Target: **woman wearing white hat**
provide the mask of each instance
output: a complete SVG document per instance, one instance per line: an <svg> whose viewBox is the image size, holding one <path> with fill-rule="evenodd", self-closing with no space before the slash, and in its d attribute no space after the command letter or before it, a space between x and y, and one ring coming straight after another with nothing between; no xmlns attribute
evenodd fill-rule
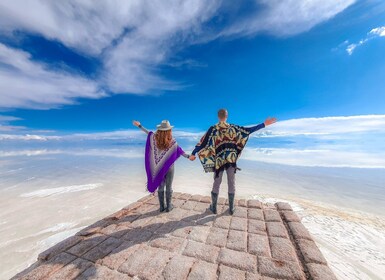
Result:
<svg viewBox="0 0 385 280"><path fill-rule="evenodd" d="M148 130L141 125L139 121L133 121L133 125L135 125L147 134L148 134L147 138L145 154L145 164L147 176L147 190L152 193L158 189L158 194L160 206L160 212L166 211L169 212L173 208L171 203L172 193L172 184L174 173L174 163L181 155L186 158L190 158L190 155L186 154L178 145L176 141L172 136L172 130L173 126L171 126L168 120L163 120L157 127L157 131L154 133ZM166 206L165 208L164 197L166 193Z"/></svg>

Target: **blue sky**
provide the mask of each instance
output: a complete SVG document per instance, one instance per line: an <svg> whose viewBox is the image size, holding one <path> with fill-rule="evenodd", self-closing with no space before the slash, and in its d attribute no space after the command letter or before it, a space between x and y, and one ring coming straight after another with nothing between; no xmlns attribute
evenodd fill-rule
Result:
<svg viewBox="0 0 385 280"><path fill-rule="evenodd" d="M230 111L230 121L246 125L263 121L268 116L275 116L282 120L380 114L385 114L384 80L385 76L385 4L381 1L356 1L352 0L326 1L260 1L241 1L235 5L221 1L151 1L112 2L108 5L91 6L82 1L29 3L27 8L18 1L0 3L0 133L14 134L37 133L56 134L110 131L131 128L130 120L137 119L150 128L163 119L168 119L181 129L203 130L216 121L216 110L224 106ZM27 15L23 14L26 8L31 12Z"/></svg>

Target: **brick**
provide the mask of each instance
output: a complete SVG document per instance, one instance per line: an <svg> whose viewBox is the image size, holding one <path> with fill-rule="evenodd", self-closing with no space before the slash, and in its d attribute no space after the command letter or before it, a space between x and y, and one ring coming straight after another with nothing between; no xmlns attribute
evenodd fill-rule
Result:
<svg viewBox="0 0 385 280"><path fill-rule="evenodd" d="M282 214L285 221L288 222L300 222L300 219L295 212L291 211L282 211L281 214Z"/></svg>
<svg viewBox="0 0 385 280"><path fill-rule="evenodd" d="M214 246L201 243L192 241L188 241L188 243L184 251L183 250L183 255L200 259L209 262L214 263L216 260L218 256L220 248Z"/></svg>
<svg viewBox="0 0 385 280"><path fill-rule="evenodd" d="M255 219L259 220L264 221L264 215L262 210L261 209L249 208L248 211L248 218L251 219Z"/></svg>
<svg viewBox="0 0 385 280"><path fill-rule="evenodd" d="M188 239L195 240L193 241L201 242L205 243L207 239L210 229L210 227L204 226L194 226L191 231L189 235L188 234Z"/></svg>
<svg viewBox="0 0 385 280"><path fill-rule="evenodd" d="M245 279L245 275L246 273L244 271L234 268L222 265L220 265L219 270L219 280L243 280Z"/></svg>
<svg viewBox="0 0 385 280"><path fill-rule="evenodd" d="M92 262L87 261L80 258L77 258L77 259L67 265L58 271L54 274L49 276L49 279L56 280L63 279L61 280L74 279L90 267L94 265Z"/></svg>
<svg viewBox="0 0 385 280"><path fill-rule="evenodd" d="M289 222L288 224L289 228L295 239L302 239L313 240L310 234L306 228L301 223L297 222Z"/></svg>
<svg viewBox="0 0 385 280"><path fill-rule="evenodd" d="M191 194L183 193L179 196L178 197L179 199L186 200L190 199L192 196Z"/></svg>
<svg viewBox="0 0 385 280"><path fill-rule="evenodd" d="M158 250L145 267L145 269L141 270L138 275L139 275L140 279L149 280L158 279L162 279L162 272L165 267L170 260L172 258L173 254L167 251L162 250Z"/></svg>
<svg viewBox="0 0 385 280"><path fill-rule="evenodd" d="M171 234L172 235L176 237L185 238L189 235L193 228L194 224L193 222L180 221Z"/></svg>
<svg viewBox="0 0 385 280"><path fill-rule="evenodd" d="M207 203L211 203L211 197L209 196L203 196L200 201L200 202Z"/></svg>
<svg viewBox="0 0 385 280"><path fill-rule="evenodd" d="M251 199L252 200L248 200L248 207L251 208L255 208L262 209L262 204L261 202L257 200Z"/></svg>
<svg viewBox="0 0 385 280"><path fill-rule="evenodd" d="M255 255L260 256L270 256L270 252L269 241L266 235L249 234L248 243L248 252Z"/></svg>
<svg viewBox="0 0 385 280"><path fill-rule="evenodd" d="M312 278L312 279L317 280L322 280L326 279L331 280L337 280L336 276L334 274L330 268L328 266L320 264L315 264L311 263L313 264L307 264L308 271Z"/></svg>
<svg viewBox="0 0 385 280"><path fill-rule="evenodd" d="M174 221L178 221L178 222L182 220L182 219L188 215L189 211L181 208L174 208L171 212L167 213L166 211L165 215L167 215L168 219Z"/></svg>
<svg viewBox="0 0 385 280"><path fill-rule="evenodd" d="M195 222L200 219L204 217L205 215L205 214L198 212L197 212L193 210L185 210L189 212L181 219L181 220L189 222Z"/></svg>
<svg viewBox="0 0 385 280"><path fill-rule="evenodd" d="M154 248L148 246L144 246L139 250L138 250L133 254L130 255L127 260L120 265L118 269L119 272L127 274L130 276L134 276L139 274L148 264L155 255L157 254L158 250Z"/></svg>
<svg viewBox="0 0 385 280"><path fill-rule="evenodd" d="M248 272L246 274L246 280L269 280L256 273L252 273ZM274 280L273 278L272 280Z"/></svg>
<svg viewBox="0 0 385 280"><path fill-rule="evenodd" d="M198 202L195 206L193 210L199 212L204 212L208 209L209 205L210 204L206 203Z"/></svg>
<svg viewBox="0 0 385 280"><path fill-rule="evenodd" d="M230 224L230 229L238 230L243 231L247 231L247 219L237 217L233 217Z"/></svg>
<svg viewBox="0 0 385 280"><path fill-rule="evenodd" d="M238 206L243 207L247 207L247 203L246 199L239 199L238 202Z"/></svg>
<svg viewBox="0 0 385 280"><path fill-rule="evenodd" d="M210 230L206 243L212 245L219 247L223 247L226 245L228 233L228 231L229 230L220 228L212 227Z"/></svg>
<svg viewBox="0 0 385 280"><path fill-rule="evenodd" d="M112 251L116 248L119 247L122 243L122 241L116 238L112 237L110 237L83 255L83 259L84 258L93 262L95 262L98 260L103 258Z"/></svg>
<svg viewBox="0 0 385 280"><path fill-rule="evenodd" d="M269 209L266 209L262 212L264 212L265 221L274 222L282 222L282 220L278 211Z"/></svg>
<svg viewBox="0 0 385 280"><path fill-rule="evenodd" d="M241 252L224 248L223 247L220 251L218 258L218 262L227 266L243 270L252 272L256 271L256 261L257 263L256 257L252 255L245 252Z"/></svg>
<svg viewBox="0 0 385 280"><path fill-rule="evenodd" d="M194 208L197 204L197 202L196 201L188 200L190 201L186 201L181 207L182 209L189 210L193 210Z"/></svg>
<svg viewBox="0 0 385 280"><path fill-rule="evenodd" d="M238 231L234 230L230 230L229 232L226 246L227 248L239 251L246 251L247 249L247 232Z"/></svg>
<svg viewBox="0 0 385 280"><path fill-rule="evenodd" d="M298 261L293 245L289 239L285 238L274 237L270 237L270 242L271 254L273 258L279 260L294 261Z"/></svg>
<svg viewBox="0 0 385 280"><path fill-rule="evenodd" d="M97 265L89 268L85 271L77 278L75 279L80 280L131 280L132 278L125 274L119 273L119 272L100 265Z"/></svg>
<svg viewBox="0 0 385 280"><path fill-rule="evenodd" d="M275 207L276 205L277 209L281 211L281 210L285 210L292 211L292 208L289 203L281 202L277 202L276 204L275 202Z"/></svg>
<svg viewBox="0 0 385 280"><path fill-rule="evenodd" d="M153 232L136 228L134 229L130 229L123 237L124 240L133 242L137 243L141 243L149 241L153 235Z"/></svg>
<svg viewBox="0 0 385 280"><path fill-rule="evenodd" d="M248 222L248 232L250 233L261 234L265 235L266 233L266 226L264 221L255 220L249 219Z"/></svg>
<svg viewBox="0 0 385 280"><path fill-rule="evenodd" d="M194 196L193 194L191 198L190 199L190 200L199 202L201 200L202 196L203 195L196 194Z"/></svg>
<svg viewBox="0 0 385 280"><path fill-rule="evenodd" d="M60 253L75 245L80 242L83 238L83 237L75 235L68 238L62 241L50 248L46 250L38 255L38 260L47 260Z"/></svg>
<svg viewBox="0 0 385 280"><path fill-rule="evenodd" d="M43 279L54 273L69 263L76 259L76 257L65 252L62 252L55 256L50 260L46 262L44 262L40 265L36 267L35 268L24 275L22 273L17 275L14 279L30 280L34 280Z"/></svg>
<svg viewBox="0 0 385 280"><path fill-rule="evenodd" d="M79 257L81 256L102 242L106 239L107 239L107 236L99 234L95 234L88 237L84 239L66 251L68 252Z"/></svg>
<svg viewBox="0 0 385 280"><path fill-rule="evenodd" d="M81 236L87 236L95 234L100 232L101 229L107 226L113 222L110 220L100 220L89 226L76 233L76 235Z"/></svg>
<svg viewBox="0 0 385 280"><path fill-rule="evenodd" d="M266 222L267 231L269 236L280 237L288 238L287 230L286 229L282 223L278 222Z"/></svg>
<svg viewBox="0 0 385 280"><path fill-rule="evenodd" d="M177 252L181 247L184 241L184 239L174 237L170 236L171 237L161 237L153 239L150 243L150 244L152 247L161 248L165 250L167 250L171 252Z"/></svg>
<svg viewBox="0 0 385 280"><path fill-rule="evenodd" d="M216 264L210 263L203 261L197 261L193 266L189 275L187 279L190 280L216 280L217 278L217 269L218 265Z"/></svg>
<svg viewBox="0 0 385 280"><path fill-rule="evenodd" d="M230 227L231 217L232 216L220 216L218 217L217 217L213 224L213 226L221 228L228 229Z"/></svg>
<svg viewBox="0 0 385 280"><path fill-rule="evenodd" d="M172 202L173 206L176 207L180 207L186 202L183 200L177 199L173 199Z"/></svg>
<svg viewBox="0 0 385 280"><path fill-rule="evenodd" d="M102 259L98 260L97 263L107 267L114 270L118 269L119 266L123 263L133 254L138 250L142 248L143 245L139 244L135 244L128 242L124 243L114 250L107 256Z"/></svg>
<svg viewBox="0 0 385 280"><path fill-rule="evenodd" d="M121 224L122 223L116 224L112 224L104 228L100 231L102 234L118 238L120 238L128 232L130 228L130 222L124 222Z"/></svg>
<svg viewBox="0 0 385 280"><path fill-rule="evenodd" d="M156 217L153 216L141 215L135 220L131 223L131 227L133 228L137 228L139 229L149 223Z"/></svg>
<svg viewBox="0 0 385 280"><path fill-rule="evenodd" d="M169 221L165 223L154 232L159 235L171 233L176 228L179 223L179 221Z"/></svg>
<svg viewBox="0 0 385 280"><path fill-rule="evenodd" d="M317 246L314 241L311 241L303 239L296 240L298 245L306 263L315 263L327 265L327 261L326 260Z"/></svg>
<svg viewBox="0 0 385 280"><path fill-rule="evenodd" d="M196 221L196 224L199 225L205 225L211 227L213 224L215 220L215 216L213 215L208 215L210 216L206 216Z"/></svg>
<svg viewBox="0 0 385 280"><path fill-rule="evenodd" d="M298 263L272 259L267 257L258 257L258 270L261 275L276 278L282 279L305 280L304 274L300 268Z"/></svg>
<svg viewBox="0 0 385 280"><path fill-rule="evenodd" d="M181 255L175 255L169 262L163 271L162 275L165 279L170 280L177 280L186 279L194 263L194 259L193 258Z"/></svg>
<svg viewBox="0 0 385 280"><path fill-rule="evenodd" d="M222 197L218 197L217 204L221 205L225 205L227 200L226 198Z"/></svg>
<svg viewBox="0 0 385 280"><path fill-rule="evenodd" d="M175 199L175 198L179 198L184 194L180 192L173 192L172 194L172 198Z"/></svg>
<svg viewBox="0 0 385 280"><path fill-rule="evenodd" d="M234 211L233 217L236 217L247 218L248 213L247 208L243 207L237 207L235 213Z"/></svg>

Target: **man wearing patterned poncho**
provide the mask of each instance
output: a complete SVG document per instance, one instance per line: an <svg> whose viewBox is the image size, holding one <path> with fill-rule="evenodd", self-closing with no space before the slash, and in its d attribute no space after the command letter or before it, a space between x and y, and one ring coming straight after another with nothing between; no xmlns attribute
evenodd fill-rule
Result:
<svg viewBox="0 0 385 280"><path fill-rule="evenodd" d="M211 194L212 202L209 209L215 214L218 212L216 208L219 190L222 179L223 173L225 170L227 174L228 186L229 210L231 216L234 212L235 180L235 175L237 168L236 163L240 155L248 140L250 134L276 122L275 118L267 118L264 123L251 127L244 127L227 123L228 112L224 109L219 109L218 114L219 122L215 125L210 127L199 143L195 147L192 153L192 159L195 160L195 154L197 153L205 171L206 172L214 172L214 181Z"/></svg>

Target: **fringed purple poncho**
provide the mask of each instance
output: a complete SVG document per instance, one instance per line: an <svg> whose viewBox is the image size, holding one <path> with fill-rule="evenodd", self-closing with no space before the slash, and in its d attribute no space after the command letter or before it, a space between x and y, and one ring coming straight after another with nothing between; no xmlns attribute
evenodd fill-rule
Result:
<svg viewBox="0 0 385 280"><path fill-rule="evenodd" d="M147 176L147 188L149 192L153 193L160 185L164 179L169 169L174 163L184 152L177 144L176 140L173 139L169 148L165 150L161 150L156 147L155 136L154 132L149 132L147 139L145 153L145 165Z"/></svg>

